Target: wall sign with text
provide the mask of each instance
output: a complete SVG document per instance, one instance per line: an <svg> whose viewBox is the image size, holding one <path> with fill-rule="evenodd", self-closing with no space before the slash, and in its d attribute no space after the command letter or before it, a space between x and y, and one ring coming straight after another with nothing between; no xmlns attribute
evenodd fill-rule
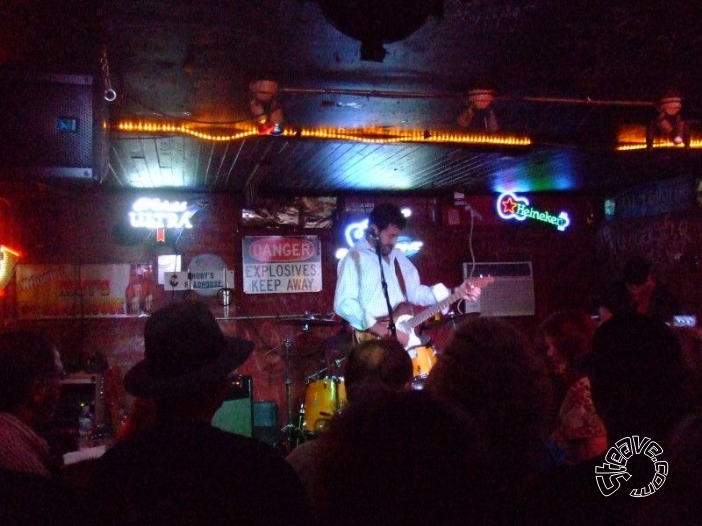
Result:
<svg viewBox="0 0 702 526"><path fill-rule="evenodd" d="M186 201L172 201L143 197L136 200L132 205L132 209L128 214L130 226L133 228L155 230L157 242L166 242L166 229L174 230L193 229L191 218L202 208L196 203L190 204Z"/></svg>
<svg viewBox="0 0 702 526"><path fill-rule="evenodd" d="M318 236L245 236L242 241L243 247L243 291L248 294L261 294L315 292L322 291L322 277L321 248Z"/></svg>
<svg viewBox="0 0 702 526"><path fill-rule="evenodd" d="M16 273L18 316L22 319L35 319L77 317L117 317L147 315L152 307L149 297L152 284L150 280L150 266L146 264L109 264L79 265L65 264L28 264L16 266Z"/></svg>
<svg viewBox="0 0 702 526"><path fill-rule="evenodd" d="M546 211L539 210L531 206L529 200L525 197L508 192L504 192L497 198L496 207L498 215L506 220L514 219L519 221L523 221L529 219L535 220L549 224L555 227L560 231L564 231L570 224L570 219L566 211L562 211L556 215Z"/></svg>

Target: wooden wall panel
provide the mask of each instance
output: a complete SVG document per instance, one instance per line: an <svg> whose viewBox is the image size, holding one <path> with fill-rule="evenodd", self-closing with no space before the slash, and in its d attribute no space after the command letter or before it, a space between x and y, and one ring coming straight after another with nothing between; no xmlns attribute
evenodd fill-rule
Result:
<svg viewBox="0 0 702 526"><path fill-rule="evenodd" d="M406 232L424 241L424 249L414 260L427 284L441 281L450 286L460 283L462 262L470 260L470 224L444 225L443 210L454 203L446 197L341 196L334 228L303 231L293 228L250 228L240 225L241 196L226 194L169 194L163 198L197 200L203 208L193 219L194 228L165 246L156 244L152 235L125 236L124 220L137 193L105 193L97 189L79 194L29 192L3 195L17 212L16 238L24 255L22 263L109 263L154 262L159 254L177 251L186 263L199 254L214 253L236 271L235 300L222 326L225 333L249 338L257 345L253 355L238 371L253 376L253 401L276 401L281 424L286 420L284 340L291 339L292 405L295 413L304 399L307 378L326 365L325 359L334 348L338 358L347 340L336 334L342 326L314 328L303 333L300 327L282 324L274 316L331 313L336 270L335 250L342 242L341 222L354 215L347 210L363 210L363 206L390 199L415 211ZM616 263L610 249L613 235L592 216L593 201L587 196L558 194L538 196L541 209L568 209L574 224L564 233L537 222L504 222L494 217L474 221L471 247L478 261L533 261L537 316L511 319L535 342L538 337L537 325L549 311L568 306L587 308L602 274L607 275L610 263ZM317 293L246 295L241 290L241 244L243 235L274 234L317 234L322 241L323 291ZM143 318L123 319L77 319L31 322L17 320L13 285L0 300L2 329L28 325L44 328L57 340L69 367L76 370L93 353L102 353L118 378L143 355ZM469 197L475 208L487 214L493 209L493 196ZM160 289L155 298L157 307L194 293L167 293ZM212 298L206 298L216 316L223 317L226 311ZM111 402L125 411L130 400L122 395ZM617 239L631 234L619 232Z"/></svg>

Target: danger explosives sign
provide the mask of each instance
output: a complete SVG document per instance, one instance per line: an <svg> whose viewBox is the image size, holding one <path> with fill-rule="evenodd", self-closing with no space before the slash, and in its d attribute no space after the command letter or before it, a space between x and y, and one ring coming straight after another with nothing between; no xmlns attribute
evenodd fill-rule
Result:
<svg viewBox="0 0 702 526"><path fill-rule="evenodd" d="M318 236L249 236L243 238L243 275L244 293L251 294L316 292L322 291L322 274L320 242Z"/></svg>

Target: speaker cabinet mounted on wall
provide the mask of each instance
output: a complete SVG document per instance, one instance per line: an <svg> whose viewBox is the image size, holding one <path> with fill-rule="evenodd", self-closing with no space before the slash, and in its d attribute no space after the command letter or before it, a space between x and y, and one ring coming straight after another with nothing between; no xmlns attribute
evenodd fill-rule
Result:
<svg viewBox="0 0 702 526"><path fill-rule="evenodd" d="M58 177L89 180L95 179L93 139L95 132L93 105L94 98L92 77L88 75L37 74L0 71L0 179L26 180Z"/></svg>

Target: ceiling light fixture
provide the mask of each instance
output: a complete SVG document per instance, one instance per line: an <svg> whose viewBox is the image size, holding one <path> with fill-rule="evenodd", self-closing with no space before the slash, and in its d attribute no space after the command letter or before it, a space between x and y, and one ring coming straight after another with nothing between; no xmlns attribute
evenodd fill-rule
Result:
<svg viewBox="0 0 702 526"><path fill-rule="evenodd" d="M422 27L430 16L443 17L443 2L439 0L360 0L350 1L328 0L317 0L318 6L327 20L340 32L361 42L360 51L360 59L364 61L383 62L388 53L383 45L406 39Z"/></svg>
<svg viewBox="0 0 702 526"><path fill-rule="evenodd" d="M250 83L250 107L258 126L258 133L265 135L282 135L283 131L283 111L277 98L279 93L278 83L270 80L257 80Z"/></svg>
<svg viewBox="0 0 702 526"><path fill-rule="evenodd" d="M678 146L683 145L690 148L690 134L688 126L681 114L682 106L682 97L677 90L669 90L657 100L656 106L657 116L649 124L647 128L646 139L647 148L652 148L657 137L664 137L674 145Z"/></svg>
<svg viewBox="0 0 702 526"><path fill-rule="evenodd" d="M485 87L477 87L468 91L467 96L467 108L458 116L457 121L461 127L470 129L472 131L483 131L489 133L495 133L499 131L499 124L493 108L493 103L495 99L495 93L494 89Z"/></svg>

